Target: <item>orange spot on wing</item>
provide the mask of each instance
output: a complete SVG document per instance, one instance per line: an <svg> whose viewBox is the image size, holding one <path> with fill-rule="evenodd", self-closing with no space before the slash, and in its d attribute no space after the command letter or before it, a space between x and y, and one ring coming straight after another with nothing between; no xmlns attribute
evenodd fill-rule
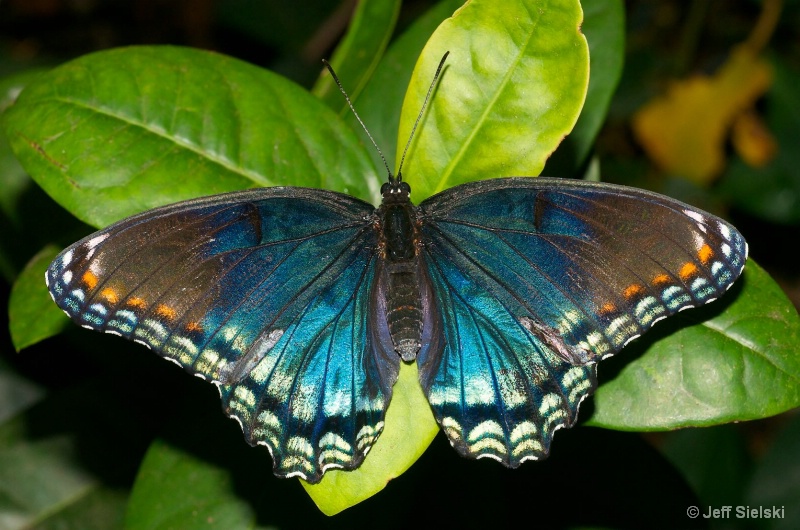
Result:
<svg viewBox="0 0 800 530"><path fill-rule="evenodd" d="M200 323L196 322L191 322L186 325L186 330L190 332L201 331L202 331L202 327Z"/></svg>
<svg viewBox="0 0 800 530"><path fill-rule="evenodd" d="M98 282L98 279L96 275L90 271L86 271L82 277L82 281L89 291L95 288Z"/></svg>
<svg viewBox="0 0 800 530"><path fill-rule="evenodd" d="M660 286L671 283L671 278L669 275L665 274L662 273L657 275L653 278L652 283L655 286Z"/></svg>
<svg viewBox="0 0 800 530"><path fill-rule="evenodd" d="M686 280L690 278L693 275L698 272L698 268L695 264L691 262L686 262L681 268L679 272L681 279Z"/></svg>
<svg viewBox="0 0 800 530"><path fill-rule="evenodd" d="M644 287L638 284L632 284L627 287L623 290L623 295L626 299L630 299L635 297L644 293L645 291Z"/></svg>
<svg viewBox="0 0 800 530"><path fill-rule="evenodd" d="M131 306L140 309L145 309L147 305L144 299L143 299L139 297L133 297L129 299L126 302L128 306Z"/></svg>
<svg viewBox="0 0 800 530"><path fill-rule="evenodd" d="M698 256L701 262L705 265L707 265L709 260L713 257L713 251L709 245L704 244L698 252Z"/></svg>
<svg viewBox="0 0 800 530"><path fill-rule="evenodd" d="M601 315L609 314L613 313L617 311L616 307L611 303L607 302L601 306L598 311Z"/></svg>
<svg viewBox="0 0 800 530"><path fill-rule="evenodd" d="M116 304L119 300L118 294L114 289L110 288L104 288L100 294L108 303L112 304Z"/></svg>
<svg viewBox="0 0 800 530"><path fill-rule="evenodd" d="M177 314L175 310L172 308L163 304L159 304L156 309L156 314L168 320L172 320L176 318Z"/></svg>

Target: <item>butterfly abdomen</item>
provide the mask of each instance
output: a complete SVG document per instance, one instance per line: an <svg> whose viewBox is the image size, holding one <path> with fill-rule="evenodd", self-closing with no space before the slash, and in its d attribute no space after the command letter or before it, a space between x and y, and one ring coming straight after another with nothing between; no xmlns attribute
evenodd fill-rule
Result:
<svg viewBox="0 0 800 530"><path fill-rule="evenodd" d="M412 263L399 268L390 266L388 270L387 309L388 325L395 349L404 361L410 361L414 360L421 346L422 322L422 305L416 273L417 269L416 264Z"/></svg>
<svg viewBox="0 0 800 530"><path fill-rule="evenodd" d="M408 362L414 360L421 347L423 314L421 298L418 260L417 237L414 219L413 207L408 200L384 204L380 210L381 223L380 254L384 261L384 289L387 324L394 348L403 360Z"/></svg>

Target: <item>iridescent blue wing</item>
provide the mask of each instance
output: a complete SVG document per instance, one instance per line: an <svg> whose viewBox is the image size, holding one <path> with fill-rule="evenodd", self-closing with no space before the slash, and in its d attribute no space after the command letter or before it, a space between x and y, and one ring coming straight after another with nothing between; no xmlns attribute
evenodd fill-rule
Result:
<svg viewBox="0 0 800 530"><path fill-rule="evenodd" d="M465 457L492 457L511 467L546 455L554 429L574 423L581 400L594 391L595 382L594 362L617 352L659 320L678 311L714 300L732 285L744 266L748 249L743 238L731 225L705 212L663 196L626 187L558 179L518 178L490 180L456 187L422 202L419 209L424 255L437 309L442 341L422 350L418 358L421 382L437 418L453 444Z"/></svg>
<svg viewBox="0 0 800 530"><path fill-rule="evenodd" d="M398 356L386 354L368 333L368 315L372 312L370 296L377 258L372 205L342 194L297 188L268 188L204 198L146 212L113 225L74 244L59 255L47 270L47 282L54 300L72 319L87 328L120 335L145 345L194 374L218 385L226 413L240 422L248 442L269 447L277 476L299 476L316 483L328 468L356 468L382 430L384 414L398 370Z"/></svg>

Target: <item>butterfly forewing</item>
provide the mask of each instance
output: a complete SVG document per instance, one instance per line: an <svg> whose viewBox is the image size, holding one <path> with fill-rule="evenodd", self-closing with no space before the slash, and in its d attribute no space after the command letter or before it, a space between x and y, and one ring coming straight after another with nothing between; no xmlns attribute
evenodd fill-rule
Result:
<svg viewBox="0 0 800 530"><path fill-rule="evenodd" d="M144 344L197 375L218 384L226 412L240 421L248 441L269 446L275 460L275 474L317 481L327 468L356 468L380 432L400 360L372 344L367 330L377 255L371 205L345 195L297 188L270 188L201 199L159 209L122 221L73 245L57 257L46 274L53 299L73 319L88 328L114 333Z"/></svg>
<svg viewBox="0 0 800 530"><path fill-rule="evenodd" d="M419 356L421 379L436 416L455 446L468 457L491 456L513 467L526 458L537 458L547 452L553 429L573 423L579 402L595 388L592 362L615 353L659 320L682 309L706 303L721 295L741 273L748 252L743 238L729 223L673 199L630 188L556 179L493 179L457 187L424 201L418 209L425 257L435 292L444 335L442 352L428 350Z"/></svg>

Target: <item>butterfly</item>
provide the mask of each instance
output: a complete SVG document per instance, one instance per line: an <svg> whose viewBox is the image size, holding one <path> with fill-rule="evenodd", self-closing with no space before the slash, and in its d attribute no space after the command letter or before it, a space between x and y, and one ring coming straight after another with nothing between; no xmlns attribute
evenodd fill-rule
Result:
<svg viewBox="0 0 800 530"><path fill-rule="evenodd" d="M269 447L277 476L298 476L315 483L328 468L355 469L379 436L401 362L417 361L423 390L438 421L455 449L465 457L491 457L510 467L546 456L554 430L574 424L580 402L595 390L595 361L613 355L659 320L687 308L710 302L727 290L743 270L748 245L732 225L698 209L657 194L628 187L571 180L523 177L479 181L452 188L413 206L408 183L392 179L383 186L383 204L378 208L348 195L322 190L287 187L254 189L192 200L138 214L89 236L64 250L51 264L45 276L53 299L71 318L84 327L133 339L219 388L226 413L239 421L248 442Z"/></svg>
<svg viewBox="0 0 800 530"><path fill-rule="evenodd" d="M455 186L413 206L410 187L399 172L383 183L380 207L338 192L294 187L261 188L195 199L141 213L92 234L59 253L46 272L47 285L55 303L82 327L130 338L219 388L225 413L239 422L248 443L269 448L275 475L318 482L328 469L356 469L379 437L401 363L417 362L420 382L435 417L454 448L467 458L492 458L511 468L547 456L554 430L575 424L580 403L596 389L596 362L614 354L666 316L719 298L741 274L747 257L747 242L731 224L699 209L655 193L616 185L550 178L499 178Z"/></svg>

